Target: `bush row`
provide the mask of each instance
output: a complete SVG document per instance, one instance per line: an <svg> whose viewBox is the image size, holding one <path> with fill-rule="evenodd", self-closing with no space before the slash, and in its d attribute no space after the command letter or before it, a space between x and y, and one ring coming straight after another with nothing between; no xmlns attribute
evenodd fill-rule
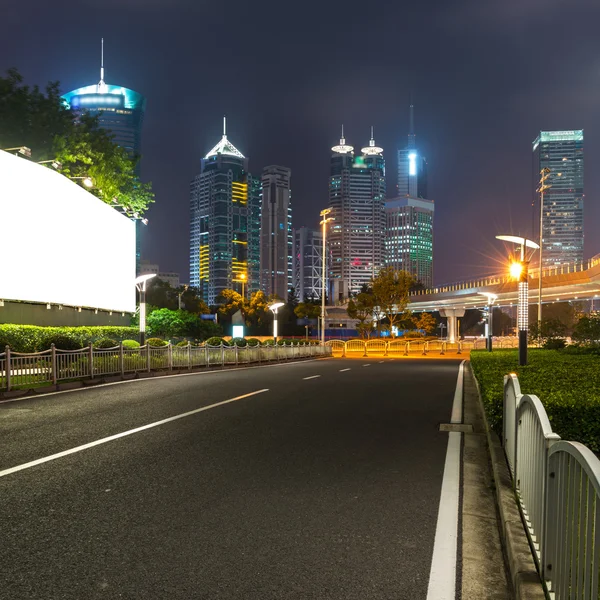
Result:
<svg viewBox="0 0 600 600"><path fill-rule="evenodd" d="M117 343L123 340L135 338L139 335L137 328L133 327L106 326L78 327L45 327L26 325L0 324L0 353L8 345L14 352L38 352L50 349L52 342L58 348L66 350L73 350L85 347L104 339L113 340Z"/></svg>
<svg viewBox="0 0 600 600"><path fill-rule="evenodd" d="M539 397L547 413L553 430L564 439L583 443L596 453L600 452L600 357L582 349L578 351L529 349L529 365L518 366L518 350L471 351L470 361L480 386L483 401L490 425L500 435L502 428L503 384L504 375L513 372L518 375L522 393L535 395Z"/></svg>

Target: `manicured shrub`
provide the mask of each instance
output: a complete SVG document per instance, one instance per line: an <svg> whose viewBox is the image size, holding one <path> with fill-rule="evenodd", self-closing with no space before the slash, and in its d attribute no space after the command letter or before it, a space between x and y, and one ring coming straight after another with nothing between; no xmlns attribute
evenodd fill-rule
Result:
<svg viewBox="0 0 600 600"><path fill-rule="evenodd" d="M244 347L248 344L245 338L235 337L237 338L233 338L229 341L231 346L237 345L239 347Z"/></svg>
<svg viewBox="0 0 600 600"><path fill-rule="evenodd" d="M163 347L168 345L168 342L163 340L159 338L150 338L146 340L146 344L151 346L158 347Z"/></svg>
<svg viewBox="0 0 600 600"><path fill-rule="evenodd" d="M479 384L486 413L491 427L498 433L502 433L503 375L513 372L518 375L522 393L537 395L544 406L553 429L562 439L581 442L595 452L600 452L600 357L592 354L570 354L566 349L557 351L530 349L528 365L518 366L518 350L495 350L491 353L483 350L471 351L470 360Z"/></svg>
<svg viewBox="0 0 600 600"><path fill-rule="evenodd" d="M562 338L549 338L543 343L543 348L549 350L557 350L562 349L566 347L566 341Z"/></svg>
<svg viewBox="0 0 600 600"><path fill-rule="evenodd" d="M178 347L187 347L188 345L188 341L186 340L182 340L175 345Z"/></svg>
<svg viewBox="0 0 600 600"><path fill-rule="evenodd" d="M122 341L122 344L124 348L135 349L140 347L140 343L135 340L127 339Z"/></svg>
<svg viewBox="0 0 600 600"><path fill-rule="evenodd" d="M15 352L36 352L48 350L53 342L58 349L73 349L85 347L96 340L107 338L118 340L129 339L137 335L138 331L133 327L108 326L80 327L43 327L28 325L0 324L0 348L2 352L7 344Z"/></svg>
<svg viewBox="0 0 600 600"><path fill-rule="evenodd" d="M225 346L229 346L230 344L222 338L220 337L215 336L208 338L205 342L206 345L213 346L219 346L222 344Z"/></svg>
<svg viewBox="0 0 600 600"><path fill-rule="evenodd" d="M247 340L246 338L247 345L251 347L259 346L261 341L256 338L248 338Z"/></svg>
<svg viewBox="0 0 600 600"><path fill-rule="evenodd" d="M274 344L274 340L272 339L267 339L262 342L263 347L264 346L273 346Z"/></svg>
<svg viewBox="0 0 600 600"><path fill-rule="evenodd" d="M113 339L107 338L103 338L98 340L93 343L94 348L104 349L113 348L119 345L119 344L120 343Z"/></svg>

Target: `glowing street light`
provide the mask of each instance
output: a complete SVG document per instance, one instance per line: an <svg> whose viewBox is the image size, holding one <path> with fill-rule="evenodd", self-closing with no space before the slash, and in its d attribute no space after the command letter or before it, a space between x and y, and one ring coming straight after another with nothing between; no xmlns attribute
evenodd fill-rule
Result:
<svg viewBox="0 0 600 600"><path fill-rule="evenodd" d="M273 327L273 334L274 342L277 343L278 330L277 319L277 314L280 307L284 306L284 302L276 302L269 305L268 304L268 308L272 311L274 316Z"/></svg>
<svg viewBox="0 0 600 600"><path fill-rule="evenodd" d="M146 308L145 298L147 281L156 276L156 274L147 274L137 277L134 282L140 294L139 321L140 340L140 344L142 347L145 343Z"/></svg>
<svg viewBox="0 0 600 600"><path fill-rule="evenodd" d="M511 261L510 270L511 276L518 280L518 299L517 322L519 341L519 365L527 365L527 350L529 290L528 285L528 268L531 255L528 257L526 253L526 248L530 248L533 251L540 248L538 244L523 237L500 235L496 239L516 244L520 246L520 259Z"/></svg>
<svg viewBox="0 0 600 600"><path fill-rule="evenodd" d="M242 286L242 298L245 298L245 293L244 295L245 289L246 274L244 273L240 273L238 277L241 282Z"/></svg>
<svg viewBox="0 0 600 600"><path fill-rule="evenodd" d="M327 270L326 251L326 239L327 223L336 220L332 217L327 217L328 214L332 212L332 208L328 208L320 211L322 230L323 245L322 252L322 291L321 314L321 345L325 346L325 309L326 287L326 274Z"/></svg>
<svg viewBox="0 0 600 600"><path fill-rule="evenodd" d="M492 352L493 348L493 304L497 299L497 295L489 292L480 292L479 294L487 297L488 301L488 320L487 327L486 346L489 352Z"/></svg>

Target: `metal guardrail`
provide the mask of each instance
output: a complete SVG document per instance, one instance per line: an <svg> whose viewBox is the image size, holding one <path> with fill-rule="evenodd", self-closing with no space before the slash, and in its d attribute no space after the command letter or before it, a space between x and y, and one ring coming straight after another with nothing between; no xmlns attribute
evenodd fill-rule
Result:
<svg viewBox="0 0 600 600"><path fill-rule="evenodd" d="M333 355L338 357L355 356L365 357L371 355L398 356L406 356L418 354L425 355L437 352L440 356L450 352L458 354L473 349L481 349L486 347L486 339L467 340L456 342L449 342L441 340L415 340L407 341L399 339L388 341L381 339L354 339L350 340L330 340L325 343L332 348ZM495 348L518 348L518 338L508 337L510 338L494 338L493 343Z"/></svg>
<svg viewBox="0 0 600 600"><path fill-rule="evenodd" d="M522 395L517 375L511 374L504 377L503 426L503 439L505 452L535 560L549 597L555 600L598 600L600 561L600 460L585 446L576 442L561 441L560 436L553 432L546 412L539 398L533 395Z"/></svg>
<svg viewBox="0 0 600 600"><path fill-rule="evenodd" d="M136 348L126 348L121 344L112 348L95 348L91 346L78 350L60 350L53 346L48 350L36 353L15 353L7 346L0 356L0 391L9 391L16 388L39 385L55 384L66 380L89 379L111 375L120 375L157 370L190 369L201 367L223 366L286 360L297 358L332 355L332 347L301 343L297 344L265 346L190 346L171 346L156 347L147 345Z"/></svg>

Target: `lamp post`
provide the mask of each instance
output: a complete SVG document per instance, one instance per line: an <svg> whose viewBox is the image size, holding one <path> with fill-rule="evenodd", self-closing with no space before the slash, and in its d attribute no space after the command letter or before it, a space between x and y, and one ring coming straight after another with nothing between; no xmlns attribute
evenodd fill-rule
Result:
<svg viewBox="0 0 600 600"><path fill-rule="evenodd" d="M74 180L82 180L83 185L88 188L93 188L94 184L92 180L89 176L77 176L75 177L69 177L69 179Z"/></svg>
<svg viewBox="0 0 600 600"><path fill-rule="evenodd" d="M514 278L518 280L518 299L517 322L519 341L519 365L527 365L527 347L528 325L528 294L529 290L528 285L528 267L531 256L527 257L526 248L530 248L534 251L539 248L538 244L523 237L500 235L495 238L520 245L520 256L518 260L513 260L510 266L510 273Z"/></svg>
<svg viewBox="0 0 600 600"><path fill-rule="evenodd" d="M245 273L241 273L239 276L240 281L241 279L242 289L242 298L245 298L245 285L246 275Z"/></svg>
<svg viewBox="0 0 600 600"><path fill-rule="evenodd" d="M540 194L540 213L539 236L539 261L538 296L538 332L541 331L542 309L542 274L543 266L542 262L543 250L543 224L544 192L553 186L545 183L551 171L548 167L544 167L540 173L541 176L539 186L537 190Z"/></svg>
<svg viewBox="0 0 600 600"><path fill-rule="evenodd" d="M146 284L148 280L156 276L156 274L147 274L139 276L135 280L135 284L140 294L139 321L140 340L140 344L142 347L145 343L146 307L145 298L146 288Z"/></svg>
<svg viewBox="0 0 600 600"><path fill-rule="evenodd" d="M497 298L497 295L492 293L486 292L480 292L480 294L487 297L488 301L488 334L486 337L486 347L489 352L492 352L493 348L493 305Z"/></svg>
<svg viewBox="0 0 600 600"><path fill-rule="evenodd" d="M332 211L331 207L320 211L322 230L323 245L322 252L322 291L321 314L321 345L325 346L325 309L326 287L326 272L327 268L326 251L326 239L327 223L336 219L326 216Z"/></svg>
<svg viewBox="0 0 600 600"><path fill-rule="evenodd" d="M20 154L28 158L31 158L31 149L25 146L22 146L18 147L11 148L5 149L3 149L3 151L8 152L15 152L15 156L16 155Z"/></svg>
<svg viewBox="0 0 600 600"><path fill-rule="evenodd" d="M183 287L185 288L180 292L178 294L178 309L181 310L182 310L182 295L188 290L189 286L190 285L185 284Z"/></svg>
<svg viewBox="0 0 600 600"><path fill-rule="evenodd" d="M274 342L277 343L278 329L277 322L277 318L278 308L284 306L284 302L276 302L267 306L272 311L274 316L273 327L273 334Z"/></svg>

